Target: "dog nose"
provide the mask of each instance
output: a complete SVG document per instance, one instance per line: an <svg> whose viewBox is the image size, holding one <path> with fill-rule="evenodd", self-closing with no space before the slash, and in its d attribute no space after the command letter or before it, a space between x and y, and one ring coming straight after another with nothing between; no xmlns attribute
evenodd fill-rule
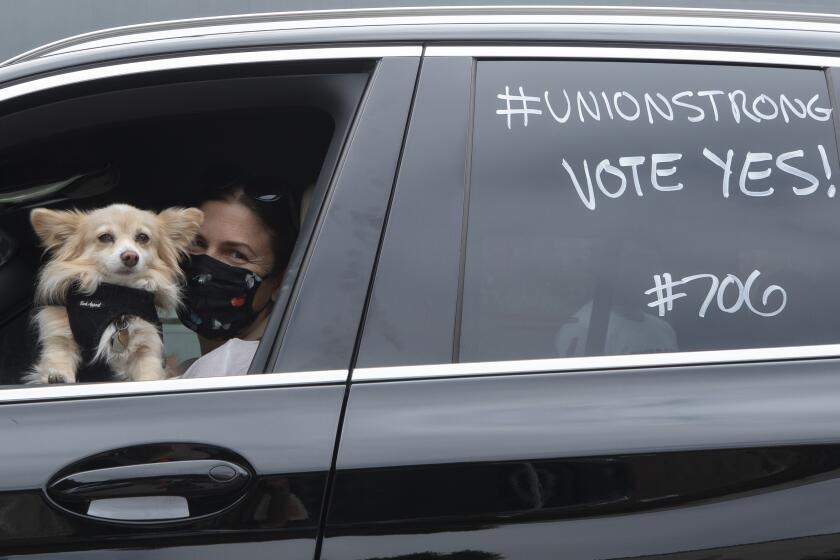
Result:
<svg viewBox="0 0 840 560"><path fill-rule="evenodd" d="M119 255L124 265L130 268L134 267L138 263L139 257L137 253L133 251L125 251Z"/></svg>

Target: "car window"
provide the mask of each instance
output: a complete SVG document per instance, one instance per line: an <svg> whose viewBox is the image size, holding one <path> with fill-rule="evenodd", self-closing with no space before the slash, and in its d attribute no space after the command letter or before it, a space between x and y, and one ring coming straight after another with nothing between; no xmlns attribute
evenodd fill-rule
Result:
<svg viewBox="0 0 840 560"><path fill-rule="evenodd" d="M840 276L836 185L839 168L833 116L825 74L821 70L715 65L620 62L545 61L479 61L476 68L474 124L457 359L463 362L825 344L836 341L835 287Z"/></svg>
<svg viewBox="0 0 840 560"><path fill-rule="evenodd" d="M38 208L59 212L90 211L121 203L157 213L168 208L197 206L233 182L248 183L239 204L257 226L282 222L282 240L266 229L266 247L282 261L269 264L257 283L276 275L278 279L272 298L258 306L282 315L294 279L282 278L291 252L306 246L316 222L304 219L308 211L317 214L343 141L372 66L363 61L344 64L297 64L249 77L192 72L164 81L134 77L130 83L112 83L64 92L52 91L29 105L20 101L0 107L0 125L6 132L0 142L0 222L3 228L3 257L0 272L0 386L24 382L43 352L38 347L37 305L33 305L34 286L45 279L38 271L57 256L57 247L44 251L49 242L34 232L30 213ZM259 239L220 239L217 246L205 229L183 243L189 254L213 257L211 265L228 267L215 275L240 274L244 294L222 294L224 307L254 306L245 289L255 282L254 268L264 265L261 255L252 251ZM198 316L180 313L178 305L163 306L155 295L167 377L181 376L200 356L209 352L186 322ZM267 330L263 336L241 341L248 354L236 368L245 374L261 340L270 346L276 333ZM225 356L205 362L202 376L228 375L235 359ZM73 258L94 259L84 249L94 243L113 243L111 233L97 230L81 244ZM236 328L235 322L220 315L200 318L220 331ZM130 294L119 290L110 296L116 304L127 305ZM96 308L101 299L81 298L78 306ZM82 351L82 365L97 361ZM185 282L200 281L199 274L188 274ZM132 314L146 304L132 301ZM116 331L109 346L122 343ZM185 301L185 287L181 285L181 302ZM136 237L137 243L147 243L149 239ZM108 265L97 261L90 269ZM75 343L84 345L73 330ZM101 380L94 376L76 381ZM215 201L224 207L230 200Z"/></svg>

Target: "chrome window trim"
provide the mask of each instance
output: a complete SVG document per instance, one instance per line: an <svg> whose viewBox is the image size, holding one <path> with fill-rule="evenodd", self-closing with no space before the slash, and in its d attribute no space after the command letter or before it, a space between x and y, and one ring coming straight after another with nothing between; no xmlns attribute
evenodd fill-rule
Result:
<svg viewBox="0 0 840 560"><path fill-rule="evenodd" d="M360 368L353 370L351 380L355 383L426 379L489 376L512 374L552 373L575 374L594 371L611 371L619 369L634 369L784 361L840 357L840 344L703 351L587 357L556 358L504 361Z"/></svg>
<svg viewBox="0 0 840 560"><path fill-rule="evenodd" d="M585 6L522 6L513 8L527 13L499 13L506 6L468 6L478 13L469 14L445 12L464 12L465 6L429 7L433 15L403 13L414 8L385 8L267 13L235 16L179 20L119 27L87 33L53 42L18 55L2 63L9 64L42 51L47 56L142 42L239 33L264 32L327 28L438 25L511 24L541 24L647 25L740 28L805 31L840 32L840 19L836 15L807 12L728 9ZM276 16L277 20L241 23L213 23L216 21L242 19L254 17L269 18ZM196 27L177 27L173 29L143 30L151 25L161 25L196 24ZM568 13L555 13L558 9L565 9ZM61 49L61 43L72 43Z"/></svg>
<svg viewBox="0 0 840 560"><path fill-rule="evenodd" d="M80 70L72 70L7 86L0 90L0 102L37 92L73 84L108 78L160 71L251 63L259 63L289 61L334 60L421 56L422 46L398 46L341 47L281 49L171 57L113 64Z"/></svg>
<svg viewBox="0 0 840 560"><path fill-rule="evenodd" d="M362 368L353 370L352 381L356 383L446 378L453 378L546 373L577 374L595 371L613 371L619 369L634 369L748 363L761 363L810 359L827 359L840 357L840 344L805 346L627 355L523 360ZM342 385L348 380L348 370L323 370L316 371L149 381L90 384L69 384L0 389L0 405L17 403L102 397L117 397L279 387Z"/></svg>
<svg viewBox="0 0 840 560"><path fill-rule="evenodd" d="M434 57L514 58L537 58L635 60L681 62L709 62L787 66L797 66L823 68L840 65L840 57L741 51L658 48L614 47L591 47L533 46L469 45L437 46L433 45L426 48L425 56Z"/></svg>
<svg viewBox="0 0 840 560"><path fill-rule="evenodd" d="M32 402L99 397L116 397L161 394L168 394L225 390L345 384L348 376L348 370L324 370L318 371L262 374L144 381L111 382L92 384L62 384L18 387L6 389L0 388L0 405L21 402Z"/></svg>

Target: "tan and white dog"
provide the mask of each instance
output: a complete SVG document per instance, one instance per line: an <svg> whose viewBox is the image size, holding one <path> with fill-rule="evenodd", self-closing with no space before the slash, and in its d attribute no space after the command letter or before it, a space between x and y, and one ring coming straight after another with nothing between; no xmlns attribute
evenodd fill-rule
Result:
<svg viewBox="0 0 840 560"><path fill-rule="evenodd" d="M172 311L178 304L181 273L179 260L191 244L203 221L203 213L195 208L169 208L157 214L123 204L116 204L89 212L34 209L30 216L31 224L50 257L40 272L35 299L38 308L35 317L39 335L40 353L36 364L25 380L31 383L73 383L77 381L77 371L84 365L86 353L74 337L67 306L71 294L90 295L107 286L125 287L149 296L149 304L162 311ZM140 381L165 378L163 345L158 326L138 316L126 315L120 324L101 325L102 334L94 343L91 362L105 362L117 379ZM79 305L96 306L100 304L82 300Z"/></svg>

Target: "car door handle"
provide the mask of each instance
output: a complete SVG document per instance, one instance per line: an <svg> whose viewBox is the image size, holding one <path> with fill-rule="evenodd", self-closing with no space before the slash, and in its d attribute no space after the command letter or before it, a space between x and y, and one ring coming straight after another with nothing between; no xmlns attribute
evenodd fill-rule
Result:
<svg viewBox="0 0 840 560"><path fill-rule="evenodd" d="M201 497L222 496L237 492L246 486L250 478L248 470L232 462L219 460L187 460L179 461L123 466L77 472L65 476L50 484L49 490L55 499L71 501L144 496L164 496Z"/></svg>
<svg viewBox="0 0 840 560"><path fill-rule="evenodd" d="M97 521L124 524L160 524L194 520L222 513L246 497L255 480L255 471L244 458L229 450L205 444L189 443L162 443L142 445L112 450L77 461L54 476L45 487L46 494L53 504L68 513Z"/></svg>

